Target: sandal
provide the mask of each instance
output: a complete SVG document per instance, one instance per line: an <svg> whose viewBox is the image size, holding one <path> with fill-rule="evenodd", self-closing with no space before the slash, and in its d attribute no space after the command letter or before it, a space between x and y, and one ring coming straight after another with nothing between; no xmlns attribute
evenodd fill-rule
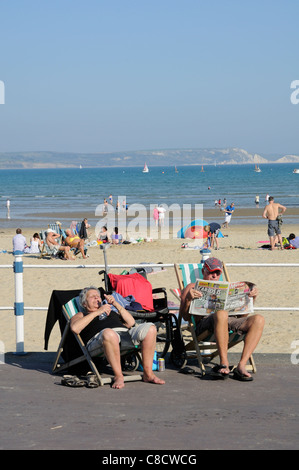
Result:
<svg viewBox="0 0 299 470"><path fill-rule="evenodd" d="M77 376L73 375L64 375L61 381L61 384L66 386L73 387L81 387L85 386L85 381L78 378Z"/></svg>
<svg viewBox="0 0 299 470"><path fill-rule="evenodd" d="M99 383L97 378L96 375L91 372L88 372L86 378L86 387L89 388L95 388L99 387Z"/></svg>
<svg viewBox="0 0 299 470"><path fill-rule="evenodd" d="M211 376L216 379L220 379L224 380L228 378L229 377L229 373L226 373L220 372L220 369L227 369L229 372L229 366L222 364L221 364L213 367L211 371Z"/></svg>
<svg viewBox="0 0 299 470"><path fill-rule="evenodd" d="M186 374L186 375L190 375L195 373L195 370L194 369L187 366L188 367L181 368L179 371L179 373Z"/></svg>
<svg viewBox="0 0 299 470"><path fill-rule="evenodd" d="M253 381L253 377L252 376L248 376L242 373L237 369L234 370L233 378L236 380L242 381L244 382Z"/></svg>

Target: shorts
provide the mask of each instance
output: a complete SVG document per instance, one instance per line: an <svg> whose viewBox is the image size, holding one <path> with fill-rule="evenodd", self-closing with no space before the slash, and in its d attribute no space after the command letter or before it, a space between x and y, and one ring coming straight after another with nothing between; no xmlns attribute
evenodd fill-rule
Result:
<svg viewBox="0 0 299 470"><path fill-rule="evenodd" d="M278 220L269 220L268 223L268 236L272 237L273 236L276 234L281 234L281 231L279 225Z"/></svg>
<svg viewBox="0 0 299 470"><path fill-rule="evenodd" d="M225 214L225 222L228 223L232 220L231 219L232 215L230 214Z"/></svg>
<svg viewBox="0 0 299 470"><path fill-rule="evenodd" d="M120 344L121 340L121 337L119 333L124 332L128 332L134 345L137 345L142 342L145 338L151 326L155 324L148 322L145 323L137 324L130 329L125 328L116 328L112 329L116 332ZM106 329L103 329L92 338L88 341L87 346L88 351L94 355L103 353L103 333Z"/></svg>
<svg viewBox="0 0 299 470"><path fill-rule="evenodd" d="M52 254L55 255L61 250L61 245L53 245L48 244L49 248L52 250Z"/></svg>
<svg viewBox="0 0 299 470"><path fill-rule="evenodd" d="M220 228L218 229L217 229L213 232L210 233L216 237L214 238L217 238L220 232Z"/></svg>
<svg viewBox="0 0 299 470"><path fill-rule="evenodd" d="M247 317L243 317L229 316L228 319L228 328L229 332L231 330L239 334L243 334L246 330L242 329L242 324L245 323ZM198 335L207 330L211 332L214 332L214 314L209 314L209 315L203 318L198 324L196 328L196 334Z"/></svg>

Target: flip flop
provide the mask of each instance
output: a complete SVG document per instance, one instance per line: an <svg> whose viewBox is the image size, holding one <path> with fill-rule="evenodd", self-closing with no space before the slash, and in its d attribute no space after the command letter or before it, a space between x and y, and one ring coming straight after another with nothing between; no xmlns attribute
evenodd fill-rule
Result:
<svg viewBox="0 0 299 470"><path fill-rule="evenodd" d="M75 387L81 387L85 386L85 381L78 378L77 376L73 375L64 375L61 381L61 384L65 386L77 388Z"/></svg>
<svg viewBox="0 0 299 470"><path fill-rule="evenodd" d="M229 373L225 374L225 373L220 372L220 369L228 369L229 372L229 366L227 366L223 364L220 364L213 367L210 373L211 377L215 378L213 379L218 379L225 380L229 377Z"/></svg>
<svg viewBox="0 0 299 470"><path fill-rule="evenodd" d="M181 368L179 371L179 373L186 374L186 375L190 375L195 373L195 370L189 367L183 367L185 368Z"/></svg>
<svg viewBox="0 0 299 470"><path fill-rule="evenodd" d="M250 381L253 381L253 377L251 376L247 376L239 371L240 370L236 369L234 370L233 379L240 381L244 381L246 382Z"/></svg>

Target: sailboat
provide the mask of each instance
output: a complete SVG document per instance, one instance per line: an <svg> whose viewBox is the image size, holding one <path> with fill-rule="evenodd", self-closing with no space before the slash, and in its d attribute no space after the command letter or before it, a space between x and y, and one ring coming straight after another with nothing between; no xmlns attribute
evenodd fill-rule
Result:
<svg viewBox="0 0 299 470"><path fill-rule="evenodd" d="M201 172L204 172L203 166L202 164Z"/></svg>
<svg viewBox="0 0 299 470"><path fill-rule="evenodd" d="M299 169L295 169L294 168L293 173L299 173Z"/></svg>
<svg viewBox="0 0 299 470"><path fill-rule="evenodd" d="M255 170L253 171L257 172L261 172L261 170L258 165L255 165Z"/></svg>
<svg viewBox="0 0 299 470"><path fill-rule="evenodd" d="M175 173L178 173L177 167L175 165Z"/></svg>
<svg viewBox="0 0 299 470"><path fill-rule="evenodd" d="M144 168L142 172L144 173L148 173L149 171L147 164L145 162Z"/></svg>

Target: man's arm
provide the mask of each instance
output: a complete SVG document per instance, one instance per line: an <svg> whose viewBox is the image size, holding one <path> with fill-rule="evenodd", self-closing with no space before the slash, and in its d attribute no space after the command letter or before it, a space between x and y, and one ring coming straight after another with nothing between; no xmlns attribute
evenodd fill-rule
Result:
<svg viewBox="0 0 299 470"><path fill-rule="evenodd" d="M124 324L127 328L131 328L135 324L135 320L133 316L121 305L118 303L112 295L106 295L105 293L105 298L109 304L113 305L118 311L119 314Z"/></svg>
<svg viewBox="0 0 299 470"><path fill-rule="evenodd" d="M280 209L280 214L282 214L286 211L286 207L280 204L278 204L278 208Z"/></svg>
<svg viewBox="0 0 299 470"><path fill-rule="evenodd" d="M71 331L77 334L81 334L80 333L91 321L102 313L106 312L109 316L111 309L110 305L106 304L105 304L95 311L87 314L88 315L83 315L83 313L79 312L72 317L70 321L70 325Z"/></svg>
<svg viewBox="0 0 299 470"><path fill-rule="evenodd" d="M267 213L267 206L265 206L262 216L263 218L267 219L268 218Z"/></svg>
<svg viewBox="0 0 299 470"><path fill-rule="evenodd" d="M198 291L194 289L195 285L196 284L192 283L186 286L181 295L180 311L179 312L180 316L187 322L190 318L189 311L190 305L193 299L198 298L202 296L201 292Z"/></svg>

